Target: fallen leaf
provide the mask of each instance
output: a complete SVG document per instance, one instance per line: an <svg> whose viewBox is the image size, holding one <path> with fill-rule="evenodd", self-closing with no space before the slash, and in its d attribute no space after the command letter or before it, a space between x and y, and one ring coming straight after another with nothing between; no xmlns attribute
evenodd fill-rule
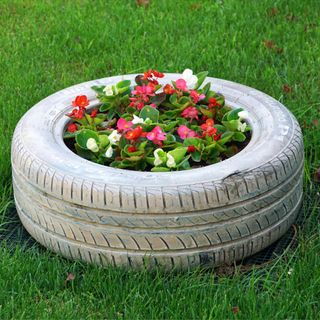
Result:
<svg viewBox="0 0 320 320"><path fill-rule="evenodd" d="M291 13L286 16L287 21L288 21L292 22L298 19L298 17Z"/></svg>
<svg viewBox="0 0 320 320"><path fill-rule="evenodd" d="M233 314L237 314L240 310L238 306L234 306L233 308L232 306L232 310Z"/></svg>
<svg viewBox="0 0 320 320"><path fill-rule="evenodd" d="M199 3L194 3L190 5L190 9L193 10L197 10L201 8L201 4Z"/></svg>
<svg viewBox="0 0 320 320"><path fill-rule="evenodd" d="M66 278L64 282L65 287L69 281L70 282L74 280L75 279L75 275L71 273L68 273Z"/></svg>
<svg viewBox="0 0 320 320"><path fill-rule="evenodd" d="M269 40L264 40L263 43L265 47L274 51L275 52L280 54L283 53L283 48L278 47L273 41Z"/></svg>
<svg viewBox="0 0 320 320"><path fill-rule="evenodd" d="M267 15L270 17L272 17L276 16L279 12L279 10L277 8L273 7L271 8L267 11Z"/></svg>
<svg viewBox="0 0 320 320"><path fill-rule="evenodd" d="M314 125L314 126L318 128L319 124L319 120L317 119L313 119L313 121L312 121Z"/></svg>
<svg viewBox="0 0 320 320"><path fill-rule="evenodd" d="M283 92L288 93L292 93L293 92L293 88L288 85L289 84L284 84L282 88Z"/></svg>
<svg viewBox="0 0 320 320"><path fill-rule="evenodd" d="M317 24L315 23L309 23L308 25L307 23L304 27L304 31L307 32L312 29L316 28L317 26Z"/></svg>
<svg viewBox="0 0 320 320"><path fill-rule="evenodd" d="M315 171L314 176L314 178L315 182L320 183L320 168L319 168Z"/></svg>
<svg viewBox="0 0 320 320"><path fill-rule="evenodd" d="M264 40L263 42L266 48L273 49L275 46L274 42L270 40Z"/></svg>
<svg viewBox="0 0 320 320"><path fill-rule="evenodd" d="M147 7L150 3L151 0L136 0L136 4L139 6L143 7Z"/></svg>

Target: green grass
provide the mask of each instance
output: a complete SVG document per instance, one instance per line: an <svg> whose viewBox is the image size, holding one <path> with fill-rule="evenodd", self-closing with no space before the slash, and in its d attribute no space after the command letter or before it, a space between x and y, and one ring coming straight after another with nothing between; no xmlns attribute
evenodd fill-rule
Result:
<svg viewBox="0 0 320 320"><path fill-rule="evenodd" d="M299 246L271 267L244 275L218 276L213 272L203 271L182 274L142 273L100 268L69 261L39 249L23 250L17 247L12 253L4 244L0 245L0 319L96 319L119 318L133 319L152 318L188 319L192 318L287 319L303 318L314 319L320 316L320 267L319 186L313 181L313 173L320 165L320 130L313 121L319 119L320 101L319 67L320 63L320 4L318 0L221 0L153 0L149 8L137 7L134 0L74 1L1 0L0 5L0 132L0 230L5 229L9 211L14 209L11 185L10 146L13 130L20 117L38 101L58 90L83 81L112 75L140 72L150 67L166 72L180 72L188 67L196 71L208 70L211 76L228 79L260 89L284 103L295 115L303 128L305 148L305 199L303 209L306 221L299 235ZM64 281L69 271L77 277L65 286ZM271 40L280 50L265 47L264 40ZM292 93L285 93L282 88L285 83L292 88ZM232 311L233 306L238 306L240 310L235 316ZM269 10L273 7L278 8L275 15ZM287 273L292 268L292 275Z"/></svg>

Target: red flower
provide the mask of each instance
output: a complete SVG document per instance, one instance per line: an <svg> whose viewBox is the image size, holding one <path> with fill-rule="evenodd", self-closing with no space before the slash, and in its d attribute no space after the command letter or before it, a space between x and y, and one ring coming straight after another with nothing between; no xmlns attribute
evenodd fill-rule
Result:
<svg viewBox="0 0 320 320"><path fill-rule="evenodd" d="M192 153L196 151L196 149L194 145L191 145L187 147L187 151L188 153Z"/></svg>
<svg viewBox="0 0 320 320"><path fill-rule="evenodd" d="M77 131L78 128L76 124L75 123L71 123L67 128L67 131L72 133Z"/></svg>
<svg viewBox="0 0 320 320"><path fill-rule="evenodd" d="M218 103L216 99L212 97L212 98L209 99L209 102L208 107L210 108L219 107L222 105Z"/></svg>
<svg viewBox="0 0 320 320"><path fill-rule="evenodd" d="M190 96L195 104L199 102L197 101L199 101L205 98L205 95L203 94L199 94L196 90L192 90L190 93Z"/></svg>
<svg viewBox="0 0 320 320"><path fill-rule="evenodd" d="M221 133L219 134L215 134L214 137L215 142L216 141L220 140L222 134Z"/></svg>
<svg viewBox="0 0 320 320"><path fill-rule="evenodd" d="M82 96L77 96L73 102L72 100L72 104L75 108L76 107L84 108L89 105L89 101L86 95L80 95Z"/></svg>
<svg viewBox="0 0 320 320"><path fill-rule="evenodd" d="M207 119L205 123L200 126L203 131L202 135L203 139L205 136L209 136L210 137L216 134L217 130L217 129L213 127L214 125L214 120L212 119Z"/></svg>
<svg viewBox="0 0 320 320"><path fill-rule="evenodd" d="M146 80L150 83L155 84L153 85L158 85L157 77L158 78L163 78L164 76L164 74L159 72L155 70L150 69L146 72L144 72L143 78L141 79Z"/></svg>
<svg viewBox="0 0 320 320"><path fill-rule="evenodd" d="M142 127L140 126L138 126L134 129L129 131L125 134L125 138L129 140L135 140L137 139L142 135L143 131Z"/></svg>
<svg viewBox="0 0 320 320"><path fill-rule="evenodd" d="M169 84L166 84L163 89L163 91L165 94L169 94L170 95L174 93L175 91L173 87Z"/></svg>
<svg viewBox="0 0 320 320"><path fill-rule="evenodd" d="M140 110L144 107L144 105L150 101L150 96L155 96L154 91L155 91L155 87L153 83L149 83L148 85L143 84L142 86L136 86L135 89L131 93L136 96L134 97L129 98L132 102L128 105L134 107Z"/></svg>
<svg viewBox="0 0 320 320"><path fill-rule="evenodd" d="M129 150L127 151L131 153L137 151L137 148L134 146L129 146L127 150Z"/></svg>
<svg viewBox="0 0 320 320"><path fill-rule="evenodd" d="M181 115L182 115L182 117L190 119L192 121L194 119L198 120L198 111L195 107L191 106L190 106L183 110L183 111Z"/></svg>
<svg viewBox="0 0 320 320"><path fill-rule="evenodd" d="M84 115L85 111L84 111L85 109L77 107L78 108L74 108L69 114L66 115L68 116L75 119L82 119Z"/></svg>
<svg viewBox="0 0 320 320"><path fill-rule="evenodd" d="M92 110L92 111L90 115L91 118L95 118L97 115L98 111L99 110L96 109Z"/></svg>

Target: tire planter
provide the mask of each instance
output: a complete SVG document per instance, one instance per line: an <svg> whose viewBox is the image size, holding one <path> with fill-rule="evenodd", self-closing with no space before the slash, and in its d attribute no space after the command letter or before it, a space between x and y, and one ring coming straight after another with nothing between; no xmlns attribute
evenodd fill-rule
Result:
<svg viewBox="0 0 320 320"><path fill-rule="evenodd" d="M162 266L166 269L187 269L199 266L215 266L231 263L251 255L268 246L282 236L294 221L300 207L302 197L303 145L300 128L294 117L283 105L264 93L248 87L228 81L212 78L207 78L212 84L212 89L223 94L228 105L241 107L249 113L249 122L253 129L251 141L246 148L231 158L213 165L185 171L163 173L139 172L112 168L90 162L78 156L68 149L63 140L63 133L69 121L65 114L71 110L71 101L76 95L85 94L91 101L90 108L99 104L90 86L116 83L124 78L134 80L135 74L107 78L79 84L60 91L41 101L26 113L17 126L12 143L12 167L15 202L21 221L29 233L44 246L68 258L82 260L102 265L126 266L134 268ZM178 79L178 74L166 74L165 81Z"/></svg>

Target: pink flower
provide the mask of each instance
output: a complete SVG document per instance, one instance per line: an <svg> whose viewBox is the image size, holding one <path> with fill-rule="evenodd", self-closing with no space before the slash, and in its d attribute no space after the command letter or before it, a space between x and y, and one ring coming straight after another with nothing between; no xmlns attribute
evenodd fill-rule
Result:
<svg viewBox="0 0 320 320"><path fill-rule="evenodd" d="M147 136L146 136L148 140L152 141L155 144L162 146L162 141L166 140L166 133L162 131L162 129L158 126L157 126L150 132L148 132Z"/></svg>
<svg viewBox="0 0 320 320"><path fill-rule="evenodd" d="M123 118L119 118L119 120L117 122L117 128L119 131L123 131L125 132L129 130L133 125L134 124L130 121L127 121Z"/></svg>
<svg viewBox="0 0 320 320"><path fill-rule="evenodd" d="M155 95L154 90L155 92L155 87L153 83L149 83L148 85L143 84L142 86L136 86L135 91L134 89L131 93L136 96L134 97L129 98L132 102L128 105L138 109L141 110L144 106L146 104L150 101L150 97Z"/></svg>
<svg viewBox="0 0 320 320"><path fill-rule="evenodd" d="M191 106L190 106L183 110L183 111L181 115L182 115L182 117L190 119L192 121L194 119L198 120L198 111L195 107Z"/></svg>
<svg viewBox="0 0 320 320"><path fill-rule="evenodd" d="M176 87L181 90L184 91L188 91L188 89L186 81L183 79L178 79L176 82Z"/></svg>
<svg viewBox="0 0 320 320"><path fill-rule="evenodd" d="M197 135L198 134L194 131L190 129L186 126L184 125L180 125L177 130L178 134L181 139L185 139L191 137L196 137Z"/></svg>
<svg viewBox="0 0 320 320"><path fill-rule="evenodd" d="M204 99L205 97L205 95L203 94L199 94L196 90L192 90L190 93L190 96L195 104L199 101Z"/></svg>

